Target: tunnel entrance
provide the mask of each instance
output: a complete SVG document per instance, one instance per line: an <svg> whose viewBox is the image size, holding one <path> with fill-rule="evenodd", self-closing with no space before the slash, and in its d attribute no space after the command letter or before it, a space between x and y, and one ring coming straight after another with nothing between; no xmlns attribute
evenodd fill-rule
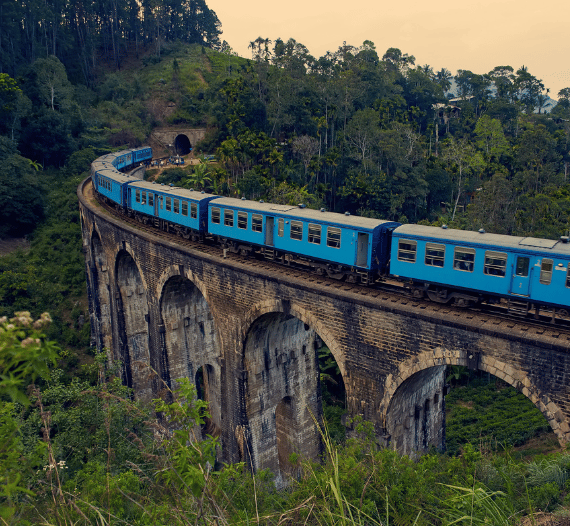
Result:
<svg viewBox="0 0 570 526"><path fill-rule="evenodd" d="M188 137L183 134L181 134L176 137L174 142L175 152L178 155L187 155L191 150L192 146Z"/></svg>

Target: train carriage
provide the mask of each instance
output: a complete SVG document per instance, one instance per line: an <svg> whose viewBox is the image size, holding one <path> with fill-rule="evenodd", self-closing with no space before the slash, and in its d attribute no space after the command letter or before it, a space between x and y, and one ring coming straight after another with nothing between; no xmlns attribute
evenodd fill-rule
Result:
<svg viewBox="0 0 570 526"><path fill-rule="evenodd" d="M133 155L133 150L124 150L122 151L113 153L112 155L114 156L113 163L116 169L120 171L124 169L132 166L134 162Z"/></svg>
<svg viewBox="0 0 570 526"><path fill-rule="evenodd" d="M433 301L446 302L453 300L461 305L483 300L488 301L500 297L546 305L567 307L570 303L570 245L565 237L558 241L524 237L519 237L414 225L402 225L394 230L392 237L390 272L395 277L408 280L416 295L427 294Z"/></svg>
<svg viewBox="0 0 570 526"><path fill-rule="evenodd" d="M133 162L137 163L141 163L152 159L152 149L149 147L141 147L143 148L138 148L133 150Z"/></svg>
<svg viewBox="0 0 570 526"><path fill-rule="evenodd" d="M386 270L383 262L387 261L389 231L399 223L309 209L302 206L292 206L226 198L217 198L210 203L208 222L209 233L213 236L226 241L228 245L236 250L247 251L254 247L262 247L264 252L280 257L287 255L309 259L314 267L326 270L330 275L351 272L359 273L368 280L370 276Z"/></svg>
<svg viewBox="0 0 570 526"><path fill-rule="evenodd" d="M103 197L121 207L127 206L127 187L131 182L135 181L135 179L126 175L122 174L111 168L103 168L92 173L92 178L95 189Z"/></svg>
<svg viewBox="0 0 570 526"><path fill-rule="evenodd" d="M208 212L208 203L218 196L171 186L144 181L136 181L129 185L129 194L128 199L129 207L136 216L147 222L149 217L154 218L156 223L160 223L164 227L168 228L187 237L193 231L204 235L206 231Z"/></svg>

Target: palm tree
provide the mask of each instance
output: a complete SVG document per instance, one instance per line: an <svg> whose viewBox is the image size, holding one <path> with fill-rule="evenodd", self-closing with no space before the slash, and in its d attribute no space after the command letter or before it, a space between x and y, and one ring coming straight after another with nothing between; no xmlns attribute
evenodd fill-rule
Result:
<svg viewBox="0 0 570 526"><path fill-rule="evenodd" d="M445 93L448 91L452 85L451 80L453 78L450 71L446 68L442 68L441 70L436 73L435 78L436 83L440 85Z"/></svg>

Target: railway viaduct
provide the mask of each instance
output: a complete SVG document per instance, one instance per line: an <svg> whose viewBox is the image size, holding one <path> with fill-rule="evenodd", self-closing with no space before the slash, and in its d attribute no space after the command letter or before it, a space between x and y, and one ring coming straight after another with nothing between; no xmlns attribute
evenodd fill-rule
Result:
<svg viewBox="0 0 570 526"><path fill-rule="evenodd" d="M203 378L202 397L210 402L209 432L220 434L224 462L247 461L253 469L270 468L280 478L296 469L290 463L292 451L313 458L320 452L320 437L313 420L322 414L316 351L323 342L332 352L344 379L349 417L360 416L373 423L378 442L409 454L445 444L445 365L462 365L488 372L519 389L542 411L562 444L570 443L570 334L555 327L544 328L421 301L355 285L338 283L299 271L288 272L270 262L251 261L237 255L224 259L220 249L205 247L137 227L107 212L93 200L90 182L86 181L78 189L87 272L92 334L98 349L108 348L112 359L123 361L124 380L142 401L155 397L165 384L173 388L179 378Z"/></svg>

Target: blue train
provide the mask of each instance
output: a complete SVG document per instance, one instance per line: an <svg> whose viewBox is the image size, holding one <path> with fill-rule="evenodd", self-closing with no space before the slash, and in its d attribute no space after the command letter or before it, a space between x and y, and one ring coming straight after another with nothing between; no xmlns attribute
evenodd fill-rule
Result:
<svg viewBox="0 0 570 526"><path fill-rule="evenodd" d="M396 280L411 291L415 298L426 298L436 302L467 306L484 302L493 304L508 301L509 305L528 311L531 306L554 308L567 317L570 304L570 245L566 237L555 240L508 236L417 225L406 224L309 209L302 205L290 206L223 197L140 180L123 172L141 163L148 163L152 156L151 148L140 148L102 156L92 163L91 176L98 196L126 214L140 221L194 240L214 240L227 250L246 255L254 253L285 264L303 265L318 274L368 285L379 281Z"/></svg>

